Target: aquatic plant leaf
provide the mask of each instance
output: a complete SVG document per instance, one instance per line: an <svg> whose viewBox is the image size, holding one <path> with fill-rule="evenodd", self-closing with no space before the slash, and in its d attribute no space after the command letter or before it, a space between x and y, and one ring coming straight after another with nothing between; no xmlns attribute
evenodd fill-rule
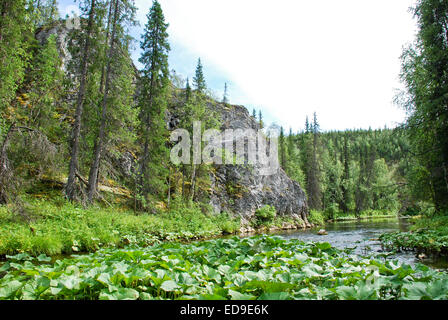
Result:
<svg viewBox="0 0 448 320"><path fill-rule="evenodd" d="M167 292L173 292L178 290L182 288L174 281L170 280L167 281L164 281L160 287L163 290Z"/></svg>

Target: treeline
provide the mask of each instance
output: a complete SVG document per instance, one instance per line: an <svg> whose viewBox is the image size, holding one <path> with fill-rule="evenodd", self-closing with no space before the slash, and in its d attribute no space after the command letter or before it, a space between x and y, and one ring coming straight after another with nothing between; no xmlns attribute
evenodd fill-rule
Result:
<svg viewBox="0 0 448 320"><path fill-rule="evenodd" d="M64 195L68 200L88 205L98 199L106 201L98 191L100 184L111 186L125 186L131 192L133 206L138 210L149 210L161 201L169 204L174 197L185 202L206 198L207 170L204 166L175 166L168 161L170 148L167 107L173 96L180 97L182 108L178 115L183 128L191 128L193 119L203 121L203 130L218 126L215 116L205 110L209 94L200 59L191 87L189 81L185 84L169 71L168 58L170 50L167 26L159 1L153 1L140 42L142 70L137 70L132 62L130 52L135 41L130 35L129 29L137 24L134 0L84 0L79 2L81 17L79 23L73 22L66 39L60 39L57 32L49 37L36 37L36 35L67 27L66 21L59 18L56 0L0 0L0 204L20 202L20 194L41 180L69 178L64 182ZM128 176L117 169L123 161L123 154L131 155ZM172 84L179 82L187 87L181 90ZM67 45L67 53L61 55L61 46Z"/></svg>
<svg viewBox="0 0 448 320"><path fill-rule="evenodd" d="M287 138L283 132L280 138L280 155L282 166L289 175L305 186L311 208L331 212L353 212L358 215L367 210L379 210L387 212L398 210L402 213L433 214L448 214L448 17L448 0L418 0L412 10L418 25L418 33L415 41L403 51L401 79L407 89L396 97L396 103L407 111L408 117L403 125L393 130L367 130L321 133L315 116L312 122L306 121L305 131L297 135L290 133Z"/></svg>
<svg viewBox="0 0 448 320"><path fill-rule="evenodd" d="M413 13L418 25L418 32L415 41L404 50L402 57L402 68L401 79L407 89L397 96L397 103L403 107L409 115L405 125L411 144L411 152L417 163L412 178L409 182L413 189L415 195L422 199L429 198L434 205L435 211L448 213L448 71L448 0L418 0L413 9Z"/></svg>
<svg viewBox="0 0 448 320"><path fill-rule="evenodd" d="M306 119L305 128L301 133L294 134L290 131L287 136L282 128L279 139L279 157L281 165L288 175L301 184L305 189L308 196L308 202L311 209L325 211L331 216L338 214L347 214L359 216L364 213L373 212L388 214L399 212L403 214L418 211L419 202L411 193L408 180L413 171L415 165L409 156L410 147L409 140L405 131L400 129L364 130L349 130L341 132L321 132L316 114L312 121Z"/></svg>

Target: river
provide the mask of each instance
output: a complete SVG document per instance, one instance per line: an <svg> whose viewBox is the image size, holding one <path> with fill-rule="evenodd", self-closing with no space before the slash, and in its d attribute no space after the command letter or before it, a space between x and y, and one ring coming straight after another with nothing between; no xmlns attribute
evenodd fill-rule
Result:
<svg viewBox="0 0 448 320"><path fill-rule="evenodd" d="M383 233L400 231L404 232L409 230L410 223L405 219L375 219L371 220L339 222L325 224L325 229L329 234L325 236L321 236L317 234L320 228L308 230L300 230L276 232L275 234L283 237L287 239L299 239L304 241L323 242L327 242L340 249L354 248L354 254L364 255L381 254L382 249L378 238ZM436 269L448 269L448 259L444 258L428 258L421 261L417 259L414 253L410 252L392 254L388 259L396 259L404 263L413 265L419 262Z"/></svg>

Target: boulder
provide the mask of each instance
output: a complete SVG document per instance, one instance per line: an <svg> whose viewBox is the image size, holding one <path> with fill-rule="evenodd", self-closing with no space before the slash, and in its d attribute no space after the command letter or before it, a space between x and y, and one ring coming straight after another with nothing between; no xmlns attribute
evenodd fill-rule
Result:
<svg viewBox="0 0 448 320"><path fill-rule="evenodd" d="M318 235L323 236L328 235L328 232L326 230L322 229L320 231L319 229Z"/></svg>

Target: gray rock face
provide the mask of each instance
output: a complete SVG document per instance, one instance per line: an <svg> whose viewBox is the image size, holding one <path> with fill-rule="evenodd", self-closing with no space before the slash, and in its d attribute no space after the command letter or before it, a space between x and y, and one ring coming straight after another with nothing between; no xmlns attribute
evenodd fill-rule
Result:
<svg viewBox="0 0 448 320"><path fill-rule="evenodd" d="M310 227L307 217L309 212L304 191L297 182L291 180L282 169L278 169L273 174L267 175L263 174L264 167L256 163L256 165L216 165L212 171L211 176L212 185L211 204L217 214L227 212L241 217L244 228L249 231L248 222L254 217L256 210L266 205L271 205L275 207L279 216L287 216L295 220L304 227ZM259 123L251 116L246 108L242 106L226 105L218 103L209 103L208 107L221 116L222 130L231 129L248 129L259 130ZM61 21L55 25L38 30L36 37L40 43L44 43L50 35L55 35L62 62L62 69L67 72L68 65L72 58L68 49L68 37L70 33L65 22ZM136 169L137 160L133 154L127 152L118 158L111 155L111 163L119 175L129 178ZM171 131L177 128L179 122L174 109L167 113L167 126ZM182 105L182 101L173 96L172 107L176 109ZM235 143L239 140L247 138L241 134L235 137ZM284 227L291 228L292 224Z"/></svg>
<svg viewBox="0 0 448 320"><path fill-rule="evenodd" d="M225 212L229 212L240 216L244 224L253 218L256 210L266 205L271 205L275 207L278 215L291 217L296 220L302 220L304 224L303 227L310 227L307 217L309 213L305 193L298 183L290 179L280 167L273 175L262 175L263 166L257 164L255 165L216 165L214 171L211 176L213 192L211 196L211 203L217 213ZM209 108L213 108L222 118L222 130L231 129L259 129L258 123L254 118L250 116L248 110L242 106L234 106L218 104L209 104ZM236 140L240 139L245 137L235 137Z"/></svg>
<svg viewBox="0 0 448 320"><path fill-rule="evenodd" d="M35 36L41 45L45 43L50 36L55 35L56 45L57 45L62 64L61 68L62 68L64 72L67 72L67 64L72 58L68 48L68 36L70 32L67 28L65 22L59 22L54 25L38 29Z"/></svg>

